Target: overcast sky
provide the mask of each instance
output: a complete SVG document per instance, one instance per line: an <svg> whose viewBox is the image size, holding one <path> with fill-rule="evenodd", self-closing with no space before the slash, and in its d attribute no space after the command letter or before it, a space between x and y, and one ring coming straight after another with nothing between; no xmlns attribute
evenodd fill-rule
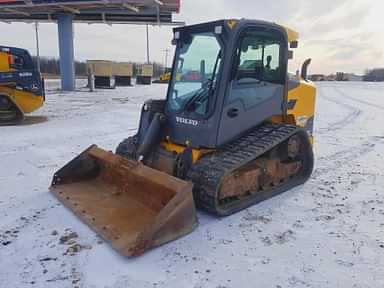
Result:
<svg viewBox="0 0 384 288"><path fill-rule="evenodd" d="M291 71L295 71L303 60L309 57L313 59L311 73L332 73L336 71L363 73L366 68L384 67L384 0L268 0L182 0L181 14L175 15L175 20L184 21L189 24L224 18L244 18L268 20L287 25L300 32L300 42L299 49L295 50L295 57L290 66ZM107 59L121 61L146 61L146 49L145 26L127 25L116 25L110 26L103 24L75 24L75 57L80 60L93 59ZM35 55L35 43L34 32L32 24L15 23L11 24L0 23L0 44L27 48ZM164 62L165 55L164 50L173 48L170 43L172 38L171 27L157 27L150 27L151 49L151 61ZM40 24L41 55L58 57L57 28L55 24Z"/></svg>

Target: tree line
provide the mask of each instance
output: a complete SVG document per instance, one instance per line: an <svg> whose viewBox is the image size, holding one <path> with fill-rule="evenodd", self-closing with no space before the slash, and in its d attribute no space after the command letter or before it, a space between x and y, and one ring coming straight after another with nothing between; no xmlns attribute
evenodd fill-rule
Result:
<svg viewBox="0 0 384 288"><path fill-rule="evenodd" d="M365 75L363 76L363 80L366 81L375 82L384 81L384 68L374 68L376 69L371 69L366 71Z"/></svg>
<svg viewBox="0 0 384 288"><path fill-rule="evenodd" d="M60 74L60 64L59 59L46 57L40 57L40 69L41 73L50 75L55 76L59 76ZM75 61L75 70L76 76L85 76L87 75L87 71L86 62L79 61ZM157 77L164 72L164 65L154 62L155 63L151 63L154 67L154 77ZM131 62L133 65L134 76L136 76L136 66L140 65L145 63L133 62ZM33 55L33 60L35 64L36 66L37 64L37 57Z"/></svg>
<svg viewBox="0 0 384 288"><path fill-rule="evenodd" d="M59 59L46 57L40 57L40 68L42 73L47 74L54 76L60 76L60 64ZM363 75L363 81L368 81L375 82L384 81L384 68L376 68L372 69L366 70L365 75ZM87 71L86 62L79 61L75 61L75 72L77 76L87 76ZM157 77L164 72L164 65L157 63L152 63L154 66L154 77ZM134 77L136 72L136 66L143 64L144 63L130 62L134 65ZM34 62L36 63L36 57L33 57Z"/></svg>

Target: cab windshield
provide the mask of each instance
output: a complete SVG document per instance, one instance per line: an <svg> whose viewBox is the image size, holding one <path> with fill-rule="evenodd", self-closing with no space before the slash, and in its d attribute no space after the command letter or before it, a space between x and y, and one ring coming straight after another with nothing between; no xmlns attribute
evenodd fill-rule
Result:
<svg viewBox="0 0 384 288"><path fill-rule="evenodd" d="M207 32L207 33L192 34L184 42L177 52L175 66L175 70L169 91L168 100L168 108L172 111L176 112L181 111L193 112L199 115L204 115L207 113L209 100L213 95L216 88L217 76L221 65L222 51L220 43L214 33Z"/></svg>

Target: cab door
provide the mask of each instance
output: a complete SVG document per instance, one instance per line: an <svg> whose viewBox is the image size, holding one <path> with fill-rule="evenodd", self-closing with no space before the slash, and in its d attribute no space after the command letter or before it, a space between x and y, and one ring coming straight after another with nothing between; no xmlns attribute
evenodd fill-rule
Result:
<svg viewBox="0 0 384 288"><path fill-rule="evenodd" d="M274 115L281 115L283 111L286 78L287 60L287 43L281 31L274 32L262 30L259 28L248 28L241 33L235 52L230 79L226 92L220 124L217 142L220 145L238 137L241 134L264 121Z"/></svg>

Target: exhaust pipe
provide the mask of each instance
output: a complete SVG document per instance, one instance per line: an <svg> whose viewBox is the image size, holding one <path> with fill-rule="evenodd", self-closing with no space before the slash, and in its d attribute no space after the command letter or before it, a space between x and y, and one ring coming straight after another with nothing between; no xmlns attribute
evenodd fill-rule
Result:
<svg viewBox="0 0 384 288"><path fill-rule="evenodd" d="M302 66L301 73L301 78L307 81L308 73L308 66L309 66L311 62L311 58L310 58L306 60L305 60Z"/></svg>

